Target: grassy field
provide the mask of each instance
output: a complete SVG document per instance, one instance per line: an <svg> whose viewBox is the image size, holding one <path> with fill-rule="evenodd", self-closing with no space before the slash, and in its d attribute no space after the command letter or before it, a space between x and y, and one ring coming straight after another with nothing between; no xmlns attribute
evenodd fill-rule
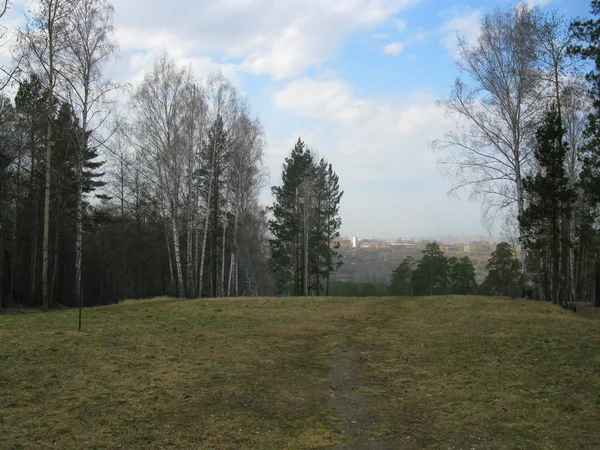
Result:
<svg viewBox="0 0 600 450"><path fill-rule="evenodd" d="M0 315L0 449L56 448L345 448L524 448L600 448L600 321L590 315L575 315L547 304L508 299L450 296L411 299L371 298L174 300L164 299L134 301L84 310L84 332L77 332L77 311Z"/></svg>

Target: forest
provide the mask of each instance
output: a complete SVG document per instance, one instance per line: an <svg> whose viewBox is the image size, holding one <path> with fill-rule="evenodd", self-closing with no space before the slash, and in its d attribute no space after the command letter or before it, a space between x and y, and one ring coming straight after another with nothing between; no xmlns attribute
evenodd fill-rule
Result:
<svg viewBox="0 0 600 450"><path fill-rule="evenodd" d="M260 192L270 183L265 163L266 132L246 97L221 73L195 78L193 71L163 52L132 86L106 77L105 67L118 53L114 32L114 9L107 0L37 0L10 48L14 63L2 67L0 141L0 308L13 304L43 308L105 304L128 298L143 298L163 295L188 298L275 295L330 295L330 274L344 264L336 244L341 225L340 204L344 196L341 181L330 163L299 139L282 166L281 186L272 186L273 206L261 205ZM456 128L431 144L443 173L454 181L451 193L467 192L472 200L481 202L485 224L502 224L502 234L520 275L513 295L545 300L564 306L577 301L600 303L600 171L598 115L600 111L600 1L593 0L590 17L568 21L555 12L545 13L524 4L490 11L482 19L477 40L458 38L458 76L449 94L437 103L455 121ZM420 265L405 260L393 274L394 293L471 292L471 263L451 259L438 268L440 257L431 247ZM437 288L433 273L468 273L468 283L445 278ZM0 12L3 17L11 4L4 1ZM490 292L505 292L496 286Z"/></svg>
<svg viewBox="0 0 600 450"><path fill-rule="evenodd" d="M266 211L258 202L259 191L267 181L264 163L264 129L244 96L219 72L200 80L164 52L136 85L127 87L105 77L105 65L116 54L112 5L104 0L38 0L12 51L15 55L15 66L2 69L6 75L1 97L0 150L0 307L14 303L30 307L42 307L108 304L122 299L166 295L182 297L255 295L275 293L265 257Z"/></svg>
<svg viewBox="0 0 600 450"><path fill-rule="evenodd" d="M591 17L568 22L556 12L545 13L522 4L512 8L492 11L483 18L476 42L460 39L458 46L460 74L449 95L437 102L456 123L455 129L433 143L442 171L455 182L451 193L467 191L472 199L481 202L484 221L490 224L501 222L504 236L519 259L522 272L518 296L549 301L564 306L576 301L600 303L600 264L598 214L600 168L598 159L600 96L600 21L600 2L591 1Z"/></svg>

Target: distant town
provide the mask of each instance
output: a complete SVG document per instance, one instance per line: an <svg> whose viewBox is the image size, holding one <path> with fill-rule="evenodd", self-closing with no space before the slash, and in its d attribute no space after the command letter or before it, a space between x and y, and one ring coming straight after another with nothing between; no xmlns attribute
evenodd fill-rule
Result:
<svg viewBox="0 0 600 450"><path fill-rule="evenodd" d="M402 261L405 257L410 256L417 260L421 259L422 251L428 243L435 241L439 244L441 250L449 257L453 256L460 257L467 256L472 260L476 270L476 277L478 284L484 279L487 273L485 266L489 257L500 239L496 238L459 238L449 236L442 238L417 239L411 238L385 239L350 237L340 237L334 242L339 242L344 265L333 274L332 280L340 282L371 283L388 283L392 272Z"/></svg>

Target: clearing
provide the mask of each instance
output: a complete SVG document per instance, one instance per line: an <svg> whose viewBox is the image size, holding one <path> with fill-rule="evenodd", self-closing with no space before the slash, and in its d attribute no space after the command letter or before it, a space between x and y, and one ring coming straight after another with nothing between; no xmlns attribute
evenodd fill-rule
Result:
<svg viewBox="0 0 600 450"><path fill-rule="evenodd" d="M84 332L77 333L77 310L0 316L0 447L9 449L50 448L292 448L369 448L374 449L421 448L600 448L600 319L566 312L546 303L501 298L445 296L417 298L281 298L184 300L162 299L133 301L84 310Z"/></svg>

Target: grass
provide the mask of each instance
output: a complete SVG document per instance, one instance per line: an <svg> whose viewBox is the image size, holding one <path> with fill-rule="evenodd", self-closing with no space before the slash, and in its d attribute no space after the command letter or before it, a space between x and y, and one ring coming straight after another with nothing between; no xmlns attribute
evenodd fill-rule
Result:
<svg viewBox="0 0 600 450"><path fill-rule="evenodd" d="M570 313L547 304L508 299L448 296L404 299L372 298L174 300L164 299L134 301L84 310L84 331L78 334L76 310L0 316L0 447L12 449L44 448L330 448L343 439L331 400L331 370L333 349L342 343L358 355L355 369L360 383L353 390L366 398L373 424L364 432L377 442L396 448L600 448L600 320Z"/></svg>

